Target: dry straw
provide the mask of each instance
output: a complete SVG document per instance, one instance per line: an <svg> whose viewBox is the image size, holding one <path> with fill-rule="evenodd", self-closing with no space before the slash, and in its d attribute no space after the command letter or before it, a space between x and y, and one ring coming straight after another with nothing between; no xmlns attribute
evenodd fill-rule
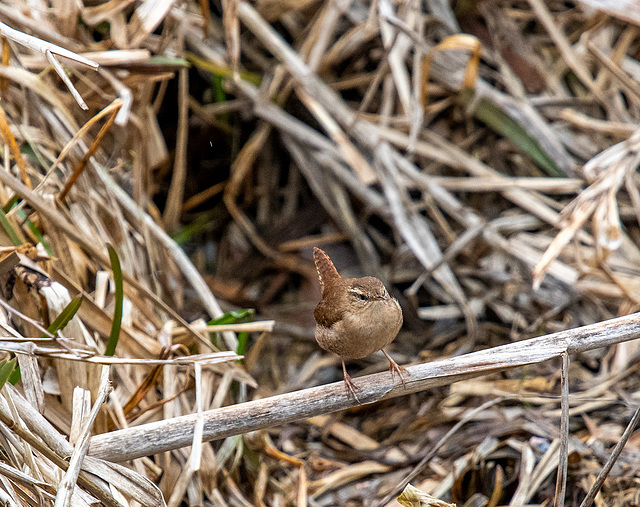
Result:
<svg viewBox="0 0 640 507"><path fill-rule="evenodd" d="M414 498L479 505L628 505L636 501L638 354L640 199L637 177L640 111L638 9L626 2L502 1L473 3L449 2L226 0L219 5L193 1L77 2L18 0L0 3L0 132L3 167L0 171L0 360L18 356L20 383L6 383L0 393L0 500L8 505L230 505L391 505L410 480ZM319 294L309 252L314 245L326 248L342 270L379 276L403 303L406 327L394 344L393 357L407 366L407 386L395 384L374 357L357 365L360 409L335 380L339 365L315 346L311 313ZM123 271L124 293L122 328L115 358L103 356L116 305L108 246L115 245ZM76 297L83 304L59 334L46 330ZM169 235L191 236L191 258ZM257 307L255 323L242 310Z"/></svg>

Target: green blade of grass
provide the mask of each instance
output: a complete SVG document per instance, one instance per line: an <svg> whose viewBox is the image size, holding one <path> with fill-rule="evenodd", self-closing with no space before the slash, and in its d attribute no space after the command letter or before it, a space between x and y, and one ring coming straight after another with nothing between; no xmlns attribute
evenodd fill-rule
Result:
<svg viewBox="0 0 640 507"><path fill-rule="evenodd" d="M35 237L39 243L41 243L48 255L52 256L52 250L50 244L42 234L36 225L31 219L27 219L25 224L29 229Z"/></svg>
<svg viewBox="0 0 640 507"><path fill-rule="evenodd" d="M22 241L9 221L4 211L0 210L0 224L5 230L13 246L18 246L22 245Z"/></svg>
<svg viewBox="0 0 640 507"><path fill-rule="evenodd" d="M9 377L8 382L15 386L21 379L21 370L19 364L16 364L14 371L13 371Z"/></svg>
<svg viewBox="0 0 640 507"><path fill-rule="evenodd" d="M24 223L29 229L35 237L39 243L41 243L45 249L48 255L52 256L52 252L50 244L48 242L34 222L30 219L28 214L21 209L16 209L16 216L19 222ZM13 208L8 205L12 203L13 199L1 210L7 213Z"/></svg>
<svg viewBox="0 0 640 507"><path fill-rule="evenodd" d="M10 377L14 371L16 367L17 363L17 359L15 357L9 361L0 364L0 390Z"/></svg>
<svg viewBox="0 0 640 507"><path fill-rule="evenodd" d="M211 209L198 214L189 224L181 226L171 235L172 239L181 246L184 246L187 242L192 240L196 236L213 230L219 221L220 212L216 209Z"/></svg>
<svg viewBox="0 0 640 507"><path fill-rule="evenodd" d="M208 322L208 325L214 325L231 324L245 322L252 322L255 314L255 309L248 308L250 309L243 309L235 311L231 311L226 313L220 317L213 319ZM246 348L246 344L249 334L246 332L240 332L238 335L238 344L236 352L239 355L244 355ZM210 333L212 341L215 345L214 333ZM239 360L240 363L243 360Z"/></svg>
<svg viewBox="0 0 640 507"><path fill-rule="evenodd" d="M186 56L187 60L193 65L198 68L212 73L212 74L228 78L233 78L233 71L229 67L216 64L211 61L199 57L192 53L187 53ZM262 79L261 75L246 71L240 71L239 74L240 78L257 86L260 86Z"/></svg>
<svg viewBox="0 0 640 507"><path fill-rule="evenodd" d="M119 259L115 249L111 246L109 246L109 253L115 286L115 292L114 313L111 331L107 344L105 352L105 356L114 356L118 342L122 323L123 303L123 279L121 267Z"/></svg>
<svg viewBox="0 0 640 507"><path fill-rule="evenodd" d="M247 309L244 309L233 311L228 312L221 316L213 319L208 322L208 325L215 325L230 324L242 322L248 322L252 321L255 310L251 308Z"/></svg>
<svg viewBox="0 0 640 507"><path fill-rule="evenodd" d="M63 330L70 321L77 313L82 303L82 295L78 295L70 301L70 302L60 313L47 329L48 332L54 335L59 331ZM47 337L47 335L43 335L43 337Z"/></svg>
<svg viewBox="0 0 640 507"><path fill-rule="evenodd" d="M162 56L152 56L146 61L151 64L172 66L189 67L189 63L188 60L182 58Z"/></svg>
<svg viewBox="0 0 640 507"><path fill-rule="evenodd" d="M236 352L239 355L244 356L245 354L246 348L246 344L248 339L249 333L245 332L241 332L237 334L238 344ZM238 362L242 362L241 358Z"/></svg>
<svg viewBox="0 0 640 507"><path fill-rule="evenodd" d="M16 193L2 208L3 213L8 213L13 207L20 199L20 198Z"/></svg>
<svg viewBox="0 0 640 507"><path fill-rule="evenodd" d="M490 128L496 132L508 138L526 154L542 169L549 175L555 177L563 177L567 175L559 168L555 162L540 145L537 140L530 136L522 126L497 106L485 98L480 98L475 105L473 113L476 118L484 123ZM467 89L461 92L459 99L465 105L470 103L474 99L472 90Z"/></svg>

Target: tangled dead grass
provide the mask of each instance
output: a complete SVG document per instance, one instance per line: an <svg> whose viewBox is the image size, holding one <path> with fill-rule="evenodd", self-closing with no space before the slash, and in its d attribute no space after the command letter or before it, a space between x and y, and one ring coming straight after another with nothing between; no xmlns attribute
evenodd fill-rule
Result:
<svg viewBox="0 0 640 507"><path fill-rule="evenodd" d="M17 1L1 4L0 128L4 166L0 174L0 324L3 330L0 350L20 366L19 377L9 361L0 366L0 379L7 381L0 394L0 499L9 505L162 505L391 505L409 479L425 493L411 491L400 501L427 502L428 495L461 505L635 505L637 500L637 333L640 221L639 163L640 75L637 8L622 2L515 0L452 2L262 1L182 2ZM340 378L337 359L320 353L314 344L312 310L319 293L309 251L321 244L347 274L374 273L401 299L407 324L392 349L398 363L412 363L406 390L381 373L359 379L367 406L356 408L338 384L302 390ZM103 354L115 320L122 324L115 358ZM364 375L380 371L384 364L371 357L358 364ZM57 318L81 302L76 314L62 325ZM112 245L123 269L120 277L108 253ZM122 280L125 300L116 296Z"/></svg>

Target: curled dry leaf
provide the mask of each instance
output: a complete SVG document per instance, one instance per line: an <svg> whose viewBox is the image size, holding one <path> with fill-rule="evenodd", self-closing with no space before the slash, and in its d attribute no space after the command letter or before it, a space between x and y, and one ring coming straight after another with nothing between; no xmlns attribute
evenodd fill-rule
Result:
<svg viewBox="0 0 640 507"><path fill-rule="evenodd" d="M410 484L408 484L397 499L398 502L405 507L456 507L456 504L448 503L431 496Z"/></svg>

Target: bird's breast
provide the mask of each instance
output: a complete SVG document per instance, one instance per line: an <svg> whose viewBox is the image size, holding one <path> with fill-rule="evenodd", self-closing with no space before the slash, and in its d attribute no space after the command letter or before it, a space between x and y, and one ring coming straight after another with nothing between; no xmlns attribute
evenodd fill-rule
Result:
<svg viewBox="0 0 640 507"><path fill-rule="evenodd" d="M360 308L356 308L344 313L342 318L329 327L317 325L316 330L316 339L322 348L346 358L356 359L365 357L389 345L397 335L402 325L402 312L395 298L382 301L374 301Z"/></svg>

